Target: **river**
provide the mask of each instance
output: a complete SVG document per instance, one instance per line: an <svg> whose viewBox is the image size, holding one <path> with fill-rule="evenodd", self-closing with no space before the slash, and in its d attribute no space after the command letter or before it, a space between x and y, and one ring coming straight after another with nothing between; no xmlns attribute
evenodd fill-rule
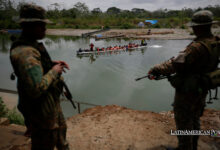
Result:
<svg viewBox="0 0 220 150"><path fill-rule="evenodd" d="M135 81L136 78L146 75L149 69L154 65L162 62L174 56L188 44L192 41L190 40L148 40L148 47L130 52L120 52L102 55L97 55L90 57L84 57L80 58L76 56L76 51L80 48L89 48L89 44L92 43L97 47L104 47L116 45L127 45L129 42L140 43L140 41L128 39L118 39L102 40L96 41L92 38L63 37L59 36L49 36L41 41L43 41L49 53L53 60L64 60L69 64L70 70L63 74L66 82L73 96L76 101L84 102L99 105L110 105L114 104L138 110L147 110L157 112L171 110L174 94L174 90L166 79L158 81L153 81L146 79ZM8 36L4 35L0 35L0 67L1 71L0 84L0 88L16 90L16 82L10 80L10 75L13 71L9 59L9 48L11 43ZM63 110L66 117L70 116L76 113L76 110L73 110L71 104L66 101L62 103ZM210 108L220 109L220 102L216 100L213 104L206 106ZM92 106L81 105L81 110Z"/></svg>

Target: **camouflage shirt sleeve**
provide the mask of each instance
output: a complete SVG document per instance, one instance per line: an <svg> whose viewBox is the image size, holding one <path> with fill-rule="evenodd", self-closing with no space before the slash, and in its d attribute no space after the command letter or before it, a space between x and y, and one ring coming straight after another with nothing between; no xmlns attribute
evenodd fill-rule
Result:
<svg viewBox="0 0 220 150"><path fill-rule="evenodd" d="M155 72L160 75L169 75L175 73L197 73L202 71L204 65L209 62L209 54L207 50L201 43L197 42L193 42L187 46L184 50L179 52L178 56L172 59L168 60L161 64L156 65L149 71L154 72Z"/></svg>
<svg viewBox="0 0 220 150"><path fill-rule="evenodd" d="M152 69L156 72L158 73L156 74L162 75L166 75L164 76L169 75L175 73L175 72L174 68L172 64L173 60L173 58L170 59L166 61L161 64L159 64L155 65Z"/></svg>
<svg viewBox="0 0 220 150"><path fill-rule="evenodd" d="M17 71L19 72L19 77L18 77L20 81L26 89L27 94L34 98L38 98L40 96L45 92L46 92L49 87L53 82L53 81L57 79L58 75L59 74L55 71L51 69L45 75L41 62L41 56L39 52L35 49L31 47L18 47L14 50L13 50L11 55L11 59L14 64L16 64Z"/></svg>
<svg viewBox="0 0 220 150"><path fill-rule="evenodd" d="M200 72L200 71L205 64L206 63L208 63L209 55L208 51L207 50L203 45L198 42L192 42L191 44L187 46L185 50L181 51L178 56L174 59L173 63L174 69L177 71L175 72L183 73Z"/></svg>

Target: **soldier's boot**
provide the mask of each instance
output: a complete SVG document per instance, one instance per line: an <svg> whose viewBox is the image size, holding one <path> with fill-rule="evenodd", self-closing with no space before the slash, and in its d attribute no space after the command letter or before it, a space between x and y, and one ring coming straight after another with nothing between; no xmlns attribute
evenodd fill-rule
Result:
<svg viewBox="0 0 220 150"><path fill-rule="evenodd" d="M58 142L57 146L56 146L58 150L70 150L69 147L69 145L66 139L66 130L68 129L64 128L60 128L59 131L58 136L59 136L58 138Z"/></svg>
<svg viewBox="0 0 220 150"><path fill-rule="evenodd" d="M69 147L68 142L66 145L58 146L57 147L58 150L70 150Z"/></svg>
<svg viewBox="0 0 220 150"><path fill-rule="evenodd" d="M197 150L197 148L199 136L194 136L193 139L193 150Z"/></svg>
<svg viewBox="0 0 220 150"><path fill-rule="evenodd" d="M194 126L193 124L194 128L193 126L194 130L200 130L200 117L202 113L203 115L204 108L205 107L201 108L201 112L198 111L198 115L194 118ZM193 150L197 150L198 141L199 137L200 136L197 135L193 136L193 140L192 138L193 142Z"/></svg>
<svg viewBox="0 0 220 150"><path fill-rule="evenodd" d="M193 150L193 136L177 136L178 138L178 150Z"/></svg>

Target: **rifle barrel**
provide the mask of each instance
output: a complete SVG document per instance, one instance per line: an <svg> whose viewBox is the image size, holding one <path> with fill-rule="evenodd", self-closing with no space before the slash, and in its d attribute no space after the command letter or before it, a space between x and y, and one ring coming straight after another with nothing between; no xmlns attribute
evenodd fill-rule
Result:
<svg viewBox="0 0 220 150"><path fill-rule="evenodd" d="M158 76L154 76L150 74L139 78L136 78L135 81L139 81L140 80L148 77L149 78L153 78L155 80L159 80L164 79L170 77L168 76L162 76L164 75Z"/></svg>
<svg viewBox="0 0 220 150"><path fill-rule="evenodd" d="M140 78L136 78L135 81L138 81L144 78L147 78L148 76L149 75L141 77Z"/></svg>

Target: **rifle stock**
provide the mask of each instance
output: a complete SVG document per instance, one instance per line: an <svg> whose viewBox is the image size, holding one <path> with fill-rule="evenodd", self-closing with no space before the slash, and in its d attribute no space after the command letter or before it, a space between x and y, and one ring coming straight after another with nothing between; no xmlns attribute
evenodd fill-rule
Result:
<svg viewBox="0 0 220 150"><path fill-rule="evenodd" d="M63 80L63 85L66 93L64 93L66 97L71 103L74 108L75 110L76 108L76 107L73 100L72 99L72 95L69 90L65 82Z"/></svg>

